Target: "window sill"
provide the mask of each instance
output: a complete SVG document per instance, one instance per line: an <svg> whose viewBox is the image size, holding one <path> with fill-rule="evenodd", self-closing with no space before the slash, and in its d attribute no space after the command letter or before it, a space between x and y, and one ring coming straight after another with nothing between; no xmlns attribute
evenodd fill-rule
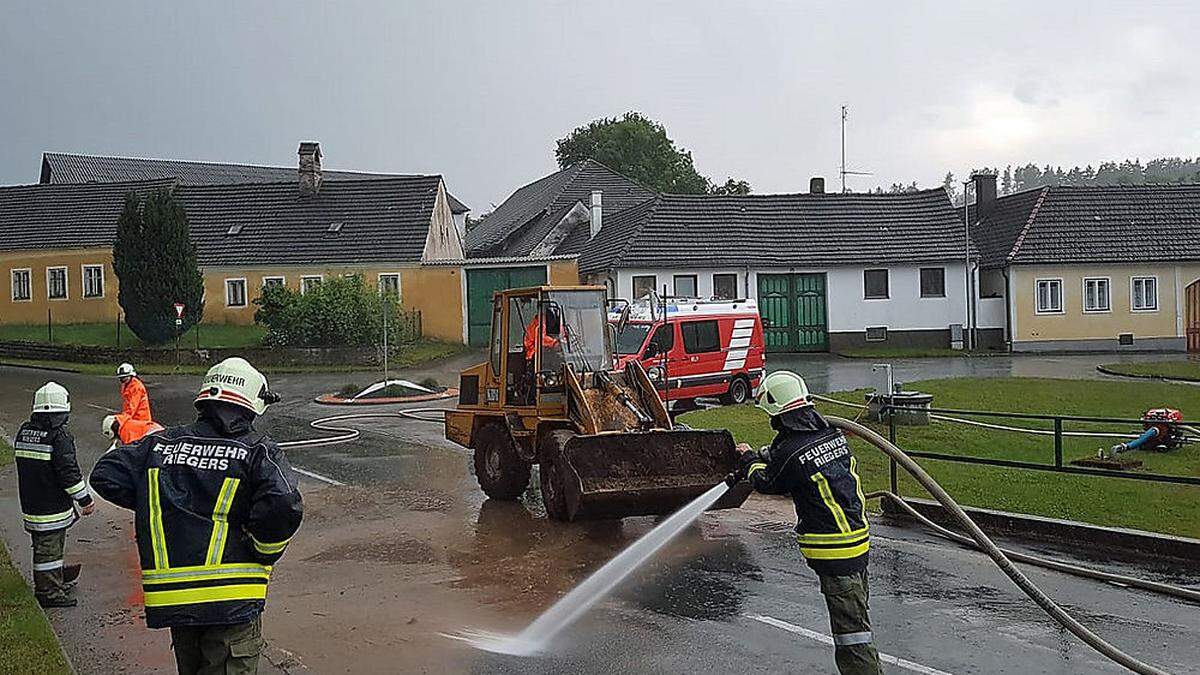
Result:
<svg viewBox="0 0 1200 675"><path fill-rule="evenodd" d="M1160 309L1156 307L1154 308L1147 308L1139 309L1131 308L1130 311L1131 313L1142 314L1158 313Z"/></svg>
<svg viewBox="0 0 1200 675"><path fill-rule="evenodd" d="M1065 310L1035 310L1035 314L1041 316L1060 316L1065 315Z"/></svg>

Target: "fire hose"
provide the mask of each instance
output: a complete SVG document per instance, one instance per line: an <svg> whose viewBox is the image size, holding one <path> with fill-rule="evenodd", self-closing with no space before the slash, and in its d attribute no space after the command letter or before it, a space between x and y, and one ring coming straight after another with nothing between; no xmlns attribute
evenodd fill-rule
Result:
<svg viewBox="0 0 1200 675"><path fill-rule="evenodd" d="M335 423L351 420L390 418L396 417L440 424L444 421L444 413L453 409L432 407L421 407L381 412L355 413L331 416L317 419L310 422L312 428L323 431L335 432L335 435L316 438L280 442L278 445L283 448L318 447L354 441L361 436L361 431L344 425L339 425ZM438 415L437 419L427 416Z"/></svg>
<svg viewBox="0 0 1200 675"><path fill-rule="evenodd" d="M1166 671L1139 660L1116 647L1086 627L1062 608L1014 565L1009 555L992 541L966 513L928 473L902 450L868 427L844 418L830 416L826 418L832 425L857 436L878 448L914 477L947 511L968 534L975 546L988 555L1012 582L1053 619L1085 643L1109 659L1134 672L1146 675L1165 675ZM1088 576L1100 578L1107 573L1088 570ZM1154 582L1140 582L1147 585Z"/></svg>

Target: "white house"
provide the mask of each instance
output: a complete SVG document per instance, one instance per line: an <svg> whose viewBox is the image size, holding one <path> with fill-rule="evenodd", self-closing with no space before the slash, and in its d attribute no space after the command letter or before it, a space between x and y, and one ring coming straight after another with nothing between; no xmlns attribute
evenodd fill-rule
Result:
<svg viewBox="0 0 1200 675"><path fill-rule="evenodd" d="M652 288L678 296L755 297L768 324L767 348L777 351L833 351L870 344L923 347L950 347L967 321L966 235L963 222L942 188L901 194L825 194L822 180L815 178L809 194L726 196L702 195L660 195L618 213L605 213L579 258L580 275L589 282L607 284L613 297L639 297ZM1004 345L1004 302L989 298L976 301L977 345L996 348Z"/></svg>

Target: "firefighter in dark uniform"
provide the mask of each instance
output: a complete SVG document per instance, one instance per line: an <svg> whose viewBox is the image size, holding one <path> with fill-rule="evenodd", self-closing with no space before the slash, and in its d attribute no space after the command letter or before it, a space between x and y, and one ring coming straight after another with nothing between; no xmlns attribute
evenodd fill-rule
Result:
<svg viewBox="0 0 1200 675"><path fill-rule="evenodd" d="M64 567L64 551L66 530L77 521L79 515L90 515L94 510L94 503L76 460L76 452L73 437L65 427L71 411L68 391L58 383L49 382L36 391L31 418L18 429L14 444L19 486L19 496L24 526L32 538L35 597L43 607L73 607L77 600L70 594L71 586L79 571L79 566Z"/></svg>
<svg viewBox="0 0 1200 675"><path fill-rule="evenodd" d="M765 377L756 394L756 405L770 415L771 426L778 432L771 445L756 452L744 443L737 446L742 458L740 476L748 479L759 493L792 496L798 520L795 529L801 552L818 577L830 616L837 669L844 675L878 675L881 671L868 616L868 574L869 526L857 465L841 430L831 427L813 407L805 383L798 374L779 370Z"/></svg>
<svg viewBox="0 0 1200 675"><path fill-rule="evenodd" d="M271 568L279 560L302 520L302 501L293 472L281 450L269 436L254 429L253 422L277 397L269 391L265 377L242 358L229 358L208 370L194 404L200 414L193 424L152 434L131 445L120 446L102 456L91 475L92 488L102 497L134 512L148 627L169 628L180 674L255 673L262 647L261 620Z"/></svg>

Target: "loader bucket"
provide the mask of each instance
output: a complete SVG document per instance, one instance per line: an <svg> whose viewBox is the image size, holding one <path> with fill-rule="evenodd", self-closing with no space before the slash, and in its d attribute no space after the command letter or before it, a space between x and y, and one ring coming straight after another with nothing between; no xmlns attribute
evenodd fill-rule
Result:
<svg viewBox="0 0 1200 675"><path fill-rule="evenodd" d="M733 439L728 431L656 430L573 436L563 448L559 466L563 476L563 488L569 520L608 518L672 513L721 482L736 465L737 456ZM713 508L736 508L748 498L750 485L743 483L726 493Z"/></svg>

